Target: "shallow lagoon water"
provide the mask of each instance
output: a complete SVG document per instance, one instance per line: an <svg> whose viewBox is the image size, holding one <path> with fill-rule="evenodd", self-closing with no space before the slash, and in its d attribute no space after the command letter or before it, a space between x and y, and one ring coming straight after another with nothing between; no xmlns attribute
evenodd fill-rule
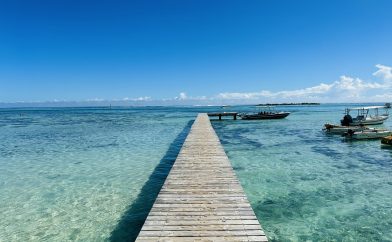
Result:
<svg viewBox="0 0 392 242"><path fill-rule="evenodd" d="M291 107L292 114L286 120L271 120L263 122L258 121L214 122L214 126L235 169L255 211L271 241L392 241L392 149L382 149L379 140L346 142L340 136L329 136L320 131L324 121L335 122L342 116L342 107L322 105L313 107ZM383 126L391 127L391 120Z"/></svg>
<svg viewBox="0 0 392 242"><path fill-rule="evenodd" d="M177 149L181 146L182 131L193 117L162 108L157 108L153 110L137 108L131 109L125 108L112 110L104 109L50 109L28 110L1 110L0 134L2 138L0 145L0 213L3 217L0 221L0 241L65 241L69 240L88 241L121 241L135 237L154 197L150 197L162 183L157 170L148 187L149 191L140 193L159 163L167 163L175 159Z"/></svg>
<svg viewBox="0 0 392 242"><path fill-rule="evenodd" d="M132 241L137 234L173 162L197 112L223 110L215 107L202 108L176 107L130 108L0 109L0 214L0 241ZM345 105L323 105L309 107L283 107L293 113L287 119L264 121L214 121L213 125L225 149L257 215L271 241L392 241L392 149L381 148L379 141L344 142L340 137L324 135L320 130L324 122L339 121ZM250 110L250 107L235 107L223 111ZM390 119L384 126L392 127Z"/></svg>

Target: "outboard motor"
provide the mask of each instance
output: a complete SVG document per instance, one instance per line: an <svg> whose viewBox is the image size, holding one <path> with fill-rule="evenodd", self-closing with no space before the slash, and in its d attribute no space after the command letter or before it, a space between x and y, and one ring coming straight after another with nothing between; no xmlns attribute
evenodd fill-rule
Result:
<svg viewBox="0 0 392 242"><path fill-rule="evenodd" d="M356 132L351 129L349 129L347 133L351 136Z"/></svg>
<svg viewBox="0 0 392 242"><path fill-rule="evenodd" d="M328 123L324 125L326 130L330 131L334 126Z"/></svg>
<svg viewBox="0 0 392 242"><path fill-rule="evenodd" d="M346 114L341 121L341 125L345 126L349 126L353 121L353 120L351 116L352 115Z"/></svg>
<svg viewBox="0 0 392 242"><path fill-rule="evenodd" d="M354 130L350 129L348 129L348 131L341 135L344 137L352 137L355 132Z"/></svg>

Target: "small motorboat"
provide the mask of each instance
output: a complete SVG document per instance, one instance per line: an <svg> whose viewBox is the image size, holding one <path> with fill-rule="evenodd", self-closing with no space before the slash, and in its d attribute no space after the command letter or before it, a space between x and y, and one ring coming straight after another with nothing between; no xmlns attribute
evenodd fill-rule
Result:
<svg viewBox="0 0 392 242"><path fill-rule="evenodd" d="M267 113L259 112L261 113L247 114L242 114L241 117L242 119L247 120L251 120L256 119L254 120L261 119L282 119L288 116L291 113L285 112L271 113Z"/></svg>
<svg viewBox="0 0 392 242"><path fill-rule="evenodd" d="M387 130L383 129L374 129L370 130L356 131L350 130L344 134L342 135L344 136L348 139L357 139L355 140L364 139L377 139L386 137L392 135L392 131Z"/></svg>
<svg viewBox="0 0 392 242"><path fill-rule="evenodd" d="M383 124L383 123L389 116L388 111L385 106L373 106L369 107L349 108L348 107L345 111L345 115L341 121L341 125L345 126L366 125L374 125ZM353 118L350 114L350 112L354 110L358 111L357 112L357 117ZM385 113L383 114L379 114L379 109L385 109ZM374 114L370 114L370 110L374 110Z"/></svg>
<svg viewBox="0 0 392 242"><path fill-rule="evenodd" d="M387 145L392 145L392 136L386 136L388 137L384 137L381 139L381 143Z"/></svg>
<svg viewBox="0 0 392 242"><path fill-rule="evenodd" d="M365 126L362 125L358 126L345 126L329 124L328 123L324 125L323 131L328 134L334 134L341 135L348 132L350 130L357 132L359 131L368 130L374 130L373 128L369 128Z"/></svg>
<svg viewBox="0 0 392 242"><path fill-rule="evenodd" d="M289 112L281 112L275 111L274 107L270 106L257 106L260 108L259 112L255 113L248 113L240 114L241 119L248 120L252 120L271 119L282 119L286 117L291 113Z"/></svg>

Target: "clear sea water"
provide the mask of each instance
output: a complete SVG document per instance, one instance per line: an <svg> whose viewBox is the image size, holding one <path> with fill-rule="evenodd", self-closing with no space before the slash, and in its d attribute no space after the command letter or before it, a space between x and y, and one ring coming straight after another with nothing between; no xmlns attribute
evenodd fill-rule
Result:
<svg viewBox="0 0 392 242"><path fill-rule="evenodd" d="M224 109L217 107L160 107L78 108L0 109L0 241L133 241L140 229L197 113L212 111L250 111L252 107L241 106ZM212 122L257 215L270 241L392 241L392 149L382 147L379 140L348 142L337 136L327 136L320 131L324 122L338 122L346 105L324 105L317 106L289 106L280 108L293 113L284 120L253 121L229 120ZM383 127L392 128L392 120L388 120Z"/></svg>

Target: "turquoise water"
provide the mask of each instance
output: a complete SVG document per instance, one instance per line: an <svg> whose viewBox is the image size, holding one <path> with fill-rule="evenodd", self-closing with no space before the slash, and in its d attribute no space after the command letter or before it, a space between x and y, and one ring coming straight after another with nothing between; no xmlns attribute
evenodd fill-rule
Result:
<svg viewBox="0 0 392 242"><path fill-rule="evenodd" d="M132 108L119 108L4 109L0 109L0 215L0 241L132 241L137 234L177 154L197 112L223 110L219 108L154 107ZM381 147L379 141L344 142L340 137L326 136L320 131L324 122L337 122L342 115L344 105L322 105L310 107L284 107L293 113L285 120L258 121L214 121L213 125L216 130L251 203L269 238L274 241L392 241L392 150ZM250 107L234 107L223 111L250 110ZM384 126L392 127L390 119Z"/></svg>
<svg viewBox="0 0 392 242"><path fill-rule="evenodd" d="M285 120L256 121L252 122L239 121L235 122L214 122L214 126L235 169L257 215L271 241L392 241L392 149L381 149L380 140L347 142L340 137L326 135L320 131L324 121L337 122L342 115L343 106L331 106L323 105L314 107L291 107L292 114ZM392 127L390 119L384 126Z"/></svg>
<svg viewBox="0 0 392 242"><path fill-rule="evenodd" d="M128 108L114 110L102 109L50 109L28 110L0 110L1 119L0 128L1 141L0 146L0 213L2 217L0 221L0 241L65 241L69 240L88 241L122 241L126 238L131 238L136 235L154 198L154 194L161 184L160 172L165 172L165 164L175 159L177 146L174 142L187 134L181 134L193 117L162 108L148 109ZM162 165L150 182L149 178L161 161ZM141 192L147 182L148 186Z"/></svg>

